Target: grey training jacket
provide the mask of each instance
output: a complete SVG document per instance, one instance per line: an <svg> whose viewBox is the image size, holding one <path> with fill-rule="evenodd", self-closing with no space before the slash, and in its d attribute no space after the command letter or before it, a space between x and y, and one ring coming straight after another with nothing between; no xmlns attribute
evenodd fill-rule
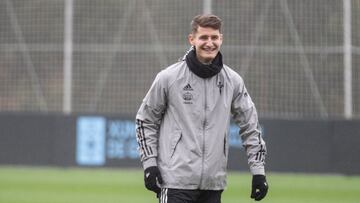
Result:
<svg viewBox="0 0 360 203"><path fill-rule="evenodd" d="M211 190L223 190L226 186L226 172L228 156L228 138L230 119L231 115L240 128L240 135L247 154L251 174L265 174L264 165L266 150L265 143L261 137L256 109L245 87L243 79L234 71L225 65L219 73L211 78L203 79L191 72L185 61L181 61L161 71L157 76L142 103L136 116L136 131L140 154L143 167L158 166L163 180L162 188L194 189Z"/></svg>

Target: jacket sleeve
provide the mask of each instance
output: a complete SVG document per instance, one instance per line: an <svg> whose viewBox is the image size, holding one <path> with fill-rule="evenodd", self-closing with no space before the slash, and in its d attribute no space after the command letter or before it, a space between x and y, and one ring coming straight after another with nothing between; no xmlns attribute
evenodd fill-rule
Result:
<svg viewBox="0 0 360 203"><path fill-rule="evenodd" d="M259 174L264 175L265 171L264 164L265 166L266 146L264 140L262 139L261 132L256 109L247 90L241 77L239 77L234 88L234 92L231 109L234 120L240 128L240 136L248 158L248 162L250 170L253 175Z"/></svg>
<svg viewBox="0 0 360 203"><path fill-rule="evenodd" d="M164 80L164 76L161 71L156 77L154 81L142 102L136 116L136 133L139 153L144 169L148 168L148 167L157 165L156 161L158 145L159 130L161 121L167 105L166 93L167 89Z"/></svg>

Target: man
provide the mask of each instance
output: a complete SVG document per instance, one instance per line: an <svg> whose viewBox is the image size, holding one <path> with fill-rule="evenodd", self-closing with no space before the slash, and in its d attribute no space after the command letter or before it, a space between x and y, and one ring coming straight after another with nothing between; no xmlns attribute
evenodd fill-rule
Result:
<svg viewBox="0 0 360 203"><path fill-rule="evenodd" d="M144 177L146 189L156 192L161 202L175 203L179 202L194 203L221 203L221 194L226 186L226 172L228 156L228 131L231 115L240 128L240 135L247 153L250 170L253 175L251 197L258 201L265 197L268 187L265 176L264 163L266 151L265 143L262 138L256 110L254 105L245 87L243 79L234 71L222 63L222 56L219 51L223 40L221 32L221 19L214 15L199 15L194 18L191 24L192 30L188 37L189 42L193 47L181 61L176 63L161 71L157 76L142 103L136 117L137 140L144 170Z"/></svg>

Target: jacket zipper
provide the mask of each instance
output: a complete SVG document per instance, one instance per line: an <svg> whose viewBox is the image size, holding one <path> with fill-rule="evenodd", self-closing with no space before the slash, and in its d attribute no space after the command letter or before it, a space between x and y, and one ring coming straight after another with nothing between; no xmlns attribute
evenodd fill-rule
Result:
<svg viewBox="0 0 360 203"><path fill-rule="evenodd" d="M205 157L205 140L206 124L207 120L206 119L207 103L207 92L206 83L206 79L204 79L204 113L203 128L203 132L202 149L202 165L200 182L200 186L202 185L202 181L204 173Z"/></svg>

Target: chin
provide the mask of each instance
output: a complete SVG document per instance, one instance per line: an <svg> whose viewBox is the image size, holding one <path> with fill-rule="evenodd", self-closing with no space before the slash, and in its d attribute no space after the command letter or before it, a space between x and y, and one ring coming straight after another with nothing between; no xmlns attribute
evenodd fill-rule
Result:
<svg viewBox="0 0 360 203"><path fill-rule="evenodd" d="M210 56L208 55L204 57L205 60L210 62L211 61L216 57L216 55L212 55Z"/></svg>
<svg viewBox="0 0 360 203"><path fill-rule="evenodd" d="M215 57L205 57L205 60L208 61L212 61Z"/></svg>
<svg viewBox="0 0 360 203"><path fill-rule="evenodd" d="M213 53L215 54L199 54L200 58L205 62L208 63L206 62L210 62L216 57L217 53Z"/></svg>

